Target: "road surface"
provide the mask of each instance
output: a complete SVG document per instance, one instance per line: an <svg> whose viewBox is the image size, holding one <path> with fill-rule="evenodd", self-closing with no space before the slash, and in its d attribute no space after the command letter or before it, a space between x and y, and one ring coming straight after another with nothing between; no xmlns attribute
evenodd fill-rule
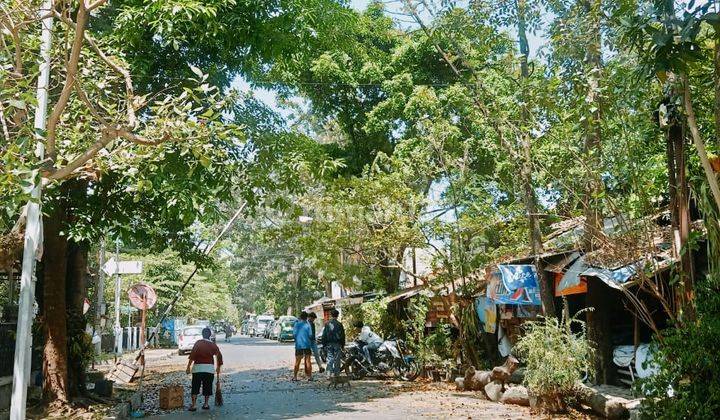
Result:
<svg viewBox="0 0 720 420"><path fill-rule="evenodd" d="M280 344L276 342L259 338L233 337L230 342L225 342L222 335L217 338L225 361L222 386L225 404L216 408L211 401L211 410L161 412L151 418L162 419L198 419L202 418L223 419L285 419L289 418L338 419L479 418L519 419L531 417L527 408L493 403L478 397L476 393L459 393L435 384L410 384L387 380L353 381L350 390L329 389L323 375L317 375L317 381L291 382L294 348L292 343ZM163 361L165 372L158 381L166 384L177 383L186 385L185 401L189 403L189 387L190 377L182 372L188 356L174 356ZM152 411L149 405L145 411Z"/></svg>

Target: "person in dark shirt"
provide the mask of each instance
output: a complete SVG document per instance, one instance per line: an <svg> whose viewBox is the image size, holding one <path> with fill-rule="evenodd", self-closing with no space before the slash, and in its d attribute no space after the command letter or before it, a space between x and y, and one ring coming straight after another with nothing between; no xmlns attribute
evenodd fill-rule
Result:
<svg viewBox="0 0 720 420"><path fill-rule="evenodd" d="M311 327L311 349L314 356L319 369L319 373L323 373L325 370L323 367L321 358L320 357L316 341L316 330L315 323L317 316L313 311L308 314L308 322Z"/></svg>
<svg viewBox="0 0 720 420"><path fill-rule="evenodd" d="M329 375L338 376L341 368L341 353L345 343L345 331L343 325L338 320L339 312L336 308L331 311L331 319L326 324L323 330L322 337L322 342L327 354L327 363Z"/></svg>
<svg viewBox="0 0 720 420"><path fill-rule="evenodd" d="M206 327L202 331L203 338L195 343L189 356L186 371L187 374L192 373L191 398L191 405L188 411L196 411L196 404L201 385L202 387L204 402L202 409L209 410L209 397L213 394L212 387L215 373L219 379L220 372L223 362L221 353L217 345L210 340L211 334L211 330Z"/></svg>

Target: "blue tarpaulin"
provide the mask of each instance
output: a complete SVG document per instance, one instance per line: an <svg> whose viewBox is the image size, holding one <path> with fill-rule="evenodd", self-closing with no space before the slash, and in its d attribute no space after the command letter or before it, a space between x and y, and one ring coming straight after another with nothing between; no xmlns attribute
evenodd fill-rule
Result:
<svg viewBox="0 0 720 420"><path fill-rule="evenodd" d="M613 270L594 267L590 267L586 270L582 272L581 276L593 276L598 278L611 287L620 289L622 285L632 278L637 273L638 264L632 264Z"/></svg>

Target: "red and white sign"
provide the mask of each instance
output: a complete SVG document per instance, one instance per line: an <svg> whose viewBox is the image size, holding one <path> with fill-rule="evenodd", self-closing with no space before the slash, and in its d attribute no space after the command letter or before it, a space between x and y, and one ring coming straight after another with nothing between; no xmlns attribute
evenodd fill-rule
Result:
<svg viewBox="0 0 720 420"><path fill-rule="evenodd" d="M129 300L133 306L139 309L149 309L153 307L157 300L157 295L153 288L146 284L140 283L131 287L128 293Z"/></svg>

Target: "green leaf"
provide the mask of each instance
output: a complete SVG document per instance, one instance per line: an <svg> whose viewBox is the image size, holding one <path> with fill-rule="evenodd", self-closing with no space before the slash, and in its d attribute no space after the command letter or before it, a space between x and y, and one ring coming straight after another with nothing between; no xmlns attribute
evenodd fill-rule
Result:
<svg viewBox="0 0 720 420"><path fill-rule="evenodd" d="M191 64L188 64L192 72L196 75L201 78L203 77L203 73L200 69L196 67Z"/></svg>

